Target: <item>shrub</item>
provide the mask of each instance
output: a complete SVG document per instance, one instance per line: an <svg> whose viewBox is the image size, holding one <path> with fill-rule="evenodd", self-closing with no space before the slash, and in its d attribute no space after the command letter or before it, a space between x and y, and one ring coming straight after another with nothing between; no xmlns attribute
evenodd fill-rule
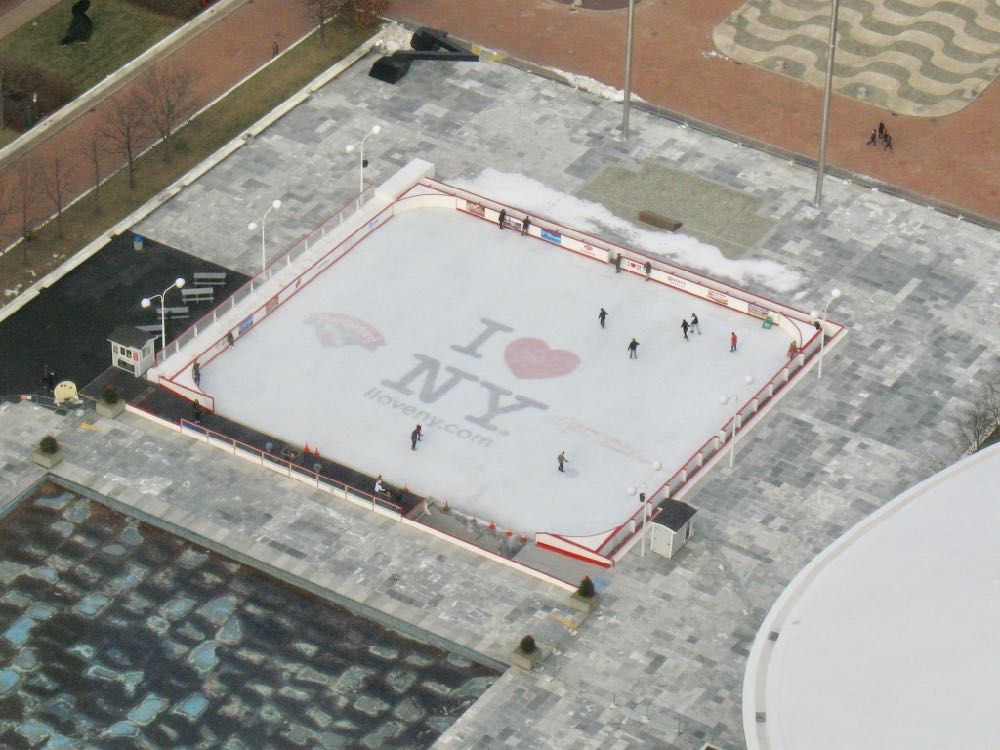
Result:
<svg viewBox="0 0 1000 750"><path fill-rule="evenodd" d="M366 26L376 22L387 12L389 3L388 0L351 0L350 7L350 16L353 22L357 26Z"/></svg>
<svg viewBox="0 0 1000 750"><path fill-rule="evenodd" d="M109 385L104 388L101 398L107 404L116 404L119 400L119 396L113 387Z"/></svg>
<svg viewBox="0 0 1000 750"><path fill-rule="evenodd" d="M577 591L578 595L584 598L592 598L596 593L593 581L589 576L585 576L580 583Z"/></svg>
<svg viewBox="0 0 1000 750"><path fill-rule="evenodd" d="M39 449L42 453L51 454L58 452L59 446L57 439L51 435L47 435L40 440L39 445Z"/></svg>
<svg viewBox="0 0 1000 750"><path fill-rule="evenodd" d="M525 635L521 640L519 646L520 651L525 654L529 654L534 652L538 649L534 638L530 635Z"/></svg>

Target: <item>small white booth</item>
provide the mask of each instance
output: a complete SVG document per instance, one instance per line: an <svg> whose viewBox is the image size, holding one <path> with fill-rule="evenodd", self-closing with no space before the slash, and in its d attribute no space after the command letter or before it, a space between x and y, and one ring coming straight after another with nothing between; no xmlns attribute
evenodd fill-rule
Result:
<svg viewBox="0 0 1000 750"><path fill-rule="evenodd" d="M665 500L659 506L660 512L652 521L650 527L650 547L652 551L671 559L693 534L693 518L696 512L695 508L683 502L675 500Z"/></svg>
<svg viewBox="0 0 1000 750"><path fill-rule="evenodd" d="M138 378L155 363L155 344L158 334L145 332L129 325L119 325L108 338L111 344L112 360L112 366L128 371Z"/></svg>

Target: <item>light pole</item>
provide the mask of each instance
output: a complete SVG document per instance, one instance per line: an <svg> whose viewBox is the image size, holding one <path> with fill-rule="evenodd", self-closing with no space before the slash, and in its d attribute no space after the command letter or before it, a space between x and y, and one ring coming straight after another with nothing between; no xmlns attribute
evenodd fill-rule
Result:
<svg viewBox="0 0 1000 750"><path fill-rule="evenodd" d="M734 407L734 413L732 421L732 435L730 439L730 448L729 465L731 469L734 465L735 446L737 433L737 422L739 415L739 410L740 406L738 394L734 394L730 396L725 395L720 398L720 404L725 405L732 400ZM743 382L748 386L752 386L755 380L753 375L748 375L744 377Z"/></svg>
<svg viewBox="0 0 1000 750"><path fill-rule="evenodd" d="M266 267L266 219L269 213L273 210L279 210L282 204L281 200L275 198L269 208L265 212L260 220L262 251L262 268L261 273L263 273ZM254 232L258 227L258 222L250 222L247 229Z"/></svg>
<svg viewBox="0 0 1000 750"><path fill-rule="evenodd" d="M825 167L831 93L836 44L839 4L839 0L832 0L828 49L828 59L825 80L821 125L820 146L817 164L817 174L814 198L814 206L820 207L822 199L822 191Z"/></svg>
<svg viewBox="0 0 1000 750"><path fill-rule="evenodd" d="M625 74L623 108L623 121L622 125L623 139L627 141L629 137L629 121L631 97L634 24L634 0L629 0L628 5Z"/></svg>
<svg viewBox="0 0 1000 750"><path fill-rule="evenodd" d="M823 355L826 335L825 326L828 309L833 302L841 296L841 290L836 288L832 289L830 298L826 303L823 309L821 321L822 320L820 331L821 335L821 339L818 363L818 379L822 378L822 371ZM810 316L815 320L816 314L814 313Z"/></svg>
<svg viewBox="0 0 1000 750"><path fill-rule="evenodd" d="M376 124L371 128L370 132L363 137L360 143L359 152L359 192L357 206L360 207L364 190L364 169L367 165L367 161L364 158L364 148L366 140L373 135L378 135L381 131L381 126ZM345 148L346 153L352 153L356 147L352 144L348 144Z"/></svg>
<svg viewBox="0 0 1000 750"><path fill-rule="evenodd" d="M646 533L648 522L650 517L649 504L647 497L647 484L645 482L638 488L629 485L626 491L630 497L635 495L638 490L639 499L643 506L643 522L640 541L640 545L641 556L644 556ZM662 464L659 460L651 463L651 468L654 473L659 472L662 468Z"/></svg>
<svg viewBox="0 0 1000 750"><path fill-rule="evenodd" d="M151 306L152 300L156 299L160 299L161 324L162 346L160 351L165 351L167 343L165 323L166 317L165 295L173 288L182 289L185 284L185 279L179 276L171 285L164 289L162 293L141 299L141 307L145 309Z"/></svg>

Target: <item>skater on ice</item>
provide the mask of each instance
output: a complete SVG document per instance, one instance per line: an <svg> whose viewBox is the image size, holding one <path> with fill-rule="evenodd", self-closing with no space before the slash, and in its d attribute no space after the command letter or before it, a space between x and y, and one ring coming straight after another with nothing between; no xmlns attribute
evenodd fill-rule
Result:
<svg viewBox="0 0 1000 750"><path fill-rule="evenodd" d="M693 312L691 315L690 328L692 332L696 332L701 336L701 332L699 320L697 314Z"/></svg>
<svg viewBox="0 0 1000 750"><path fill-rule="evenodd" d="M731 332L730 345L730 352L737 352L737 346L738 340L736 332Z"/></svg>
<svg viewBox="0 0 1000 750"><path fill-rule="evenodd" d="M560 472L564 472L564 464L568 462L568 460L565 456L565 452L562 451L557 455L558 469Z"/></svg>
<svg viewBox="0 0 1000 750"><path fill-rule="evenodd" d="M528 235L530 224L530 220L526 215L523 221L521 231L522 236Z"/></svg>
<svg viewBox="0 0 1000 750"><path fill-rule="evenodd" d="M195 400L192 405L192 412L193 420L195 423L200 425L202 422L202 409L199 400Z"/></svg>
<svg viewBox="0 0 1000 750"><path fill-rule="evenodd" d="M637 358L637 349L640 343L633 337L626 350L629 352L629 359Z"/></svg>
<svg viewBox="0 0 1000 750"><path fill-rule="evenodd" d="M507 213L505 208L500 210L498 218L498 228L503 231Z"/></svg>
<svg viewBox="0 0 1000 750"><path fill-rule="evenodd" d="M689 323L687 319L683 317L681 325L683 336L685 341L689 341L688 333L689 331Z"/></svg>
<svg viewBox="0 0 1000 750"><path fill-rule="evenodd" d="M601 328L604 329L605 327L605 322L608 314L606 310L602 307L599 313L599 320Z"/></svg>
<svg viewBox="0 0 1000 750"><path fill-rule="evenodd" d="M417 424L415 428L411 434L411 450L415 451L418 441L422 440L422 428L420 424Z"/></svg>
<svg viewBox="0 0 1000 750"><path fill-rule="evenodd" d="M195 386L200 388L200 384L201 376L200 366L197 360L195 360L192 366L192 378Z"/></svg>

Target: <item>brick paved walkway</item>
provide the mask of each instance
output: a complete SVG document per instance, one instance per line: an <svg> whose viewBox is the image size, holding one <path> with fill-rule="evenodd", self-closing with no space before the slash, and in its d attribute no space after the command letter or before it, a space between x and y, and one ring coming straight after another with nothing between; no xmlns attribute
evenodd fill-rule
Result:
<svg viewBox="0 0 1000 750"><path fill-rule="evenodd" d="M710 38L714 27L742 5L743 0L648 0L636 4L633 88L646 101L709 123L716 127L814 158L818 152L822 90L776 74L720 58ZM898 117L883 109L840 96L832 97L828 163L1000 221L1000 138L993 124L1000 120L1000 87L993 85L976 101L957 114L940 118ZM465 0L393 0L389 14L409 22L444 29L456 36L540 64L586 75L619 88L623 86L627 11L574 11L554 0ZM864 147L865 139L881 119L894 135L894 153Z"/></svg>

